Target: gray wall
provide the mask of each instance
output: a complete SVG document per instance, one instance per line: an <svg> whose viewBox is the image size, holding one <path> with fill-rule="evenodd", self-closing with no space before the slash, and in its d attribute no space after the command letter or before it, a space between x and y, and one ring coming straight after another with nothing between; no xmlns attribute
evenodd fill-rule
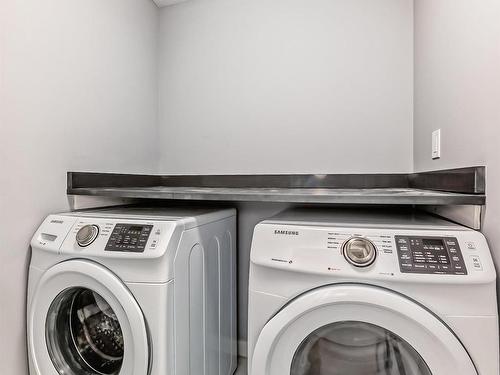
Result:
<svg viewBox="0 0 500 375"><path fill-rule="evenodd" d="M27 269L30 237L46 214L69 209L65 192L66 170L152 172L156 170L157 155L151 145L156 142L157 122L157 58L158 10L150 0L91 0L79 1L57 0L40 1L2 0L0 4L0 269L1 302L0 309L0 374L27 375L27 359L25 345L25 305Z"/></svg>
<svg viewBox="0 0 500 375"><path fill-rule="evenodd" d="M413 2L409 0L315 0L254 0L194 0L161 9L160 58L160 113L161 173L264 173L287 172L324 173L361 172L409 172L412 168L413 21Z"/></svg>
<svg viewBox="0 0 500 375"><path fill-rule="evenodd" d="M415 86L414 157L416 171L476 165L487 165L487 202L484 220L484 232L489 241L498 268L500 264L500 2L493 0L477 2L465 0L417 0L415 4ZM431 132L438 128L442 129L442 156L440 160L431 161Z"/></svg>
<svg viewBox="0 0 500 375"><path fill-rule="evenodd" d="M347 1L267 0L194 0L160 10L160 58L159 62L160 106L159 118L160 138L160 172L165 173L299 173L408 172L413 168L412 134L413 54L413 2L409 0L351 0ZM245 354L249 252L254 224L287 207L283 205L241 204L239 208L239 335L243 345L241 354Z"/></svg>

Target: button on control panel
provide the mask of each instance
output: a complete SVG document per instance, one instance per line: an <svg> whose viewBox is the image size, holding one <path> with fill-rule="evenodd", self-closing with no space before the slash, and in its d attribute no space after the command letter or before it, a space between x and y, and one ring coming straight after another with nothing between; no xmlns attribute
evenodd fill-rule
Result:
<svg viewBox="0 0 500 375"><path fill-rule="evenodd" d="M147 225L127 224L120 223L116 224L106 245L105 251L137 252L144 252L145 247L151 233L153 225Z"/></svg>
<svg viewBox="0 0 500 375"><path fill-rule="evenodd" d="M475 270L481 271L483 270L481 262L479 256L475 255L472 255L471 258L472 263Z"/></svg>
<svg viewBox="0 0 500 375"><path fill-rule="evenodd" d="M402 273L442 274L459 275L466 275L467 271L457 239L453 237L442 237L444 238L432 237L400 236L395 236L397 250L400 269Z"/></svg>
<svg viewBox="0 0 500 375"><path fill-rule="evenodd" d="M476 246L474 242L466 242L466 245L467 249L471 250L475 250L476 248Z"/></svg>

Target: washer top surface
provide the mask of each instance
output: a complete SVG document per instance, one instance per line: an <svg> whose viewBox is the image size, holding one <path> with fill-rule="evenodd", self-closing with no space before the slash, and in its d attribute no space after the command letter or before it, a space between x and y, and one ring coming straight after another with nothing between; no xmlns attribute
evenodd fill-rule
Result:
<svg viewBox="0 0 500 375"><path fill-rule="evenodd" d="M381 208L340 208L318 209L302 208L286 210L264 221L264 223L269 223L299 225L329 226L334 225L337 227L370 228L403 228L422 229L445 230L472 230L468 228L423 212L407 209L398 209L383 207Z"/></svg>
<svg viewBox="0 0 500 375"><path fill-rule="evenodd" d="M98 209L92 209L63 213L60 215L68 216L107 218L120 218L131 219L173 221L183 221L186 230L195 227L236 215L235 209L222 209L202 207L154 207L132 206L120 206Z"/></svg>

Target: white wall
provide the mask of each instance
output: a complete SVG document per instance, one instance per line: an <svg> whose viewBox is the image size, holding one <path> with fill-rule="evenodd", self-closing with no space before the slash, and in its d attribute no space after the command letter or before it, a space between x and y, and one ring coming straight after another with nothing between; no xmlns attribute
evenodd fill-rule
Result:
<svg viewBox="0 0 500 375"><path fill-rule="evenodd" d="M25 288L30 236L47 213L68 209L65 187L66 170L155 172L157 157L155 142L157 135L157 60L158 10L150 0L55 0L41 1L1 0L0 5L0 274L1 299L0 304L0 374L27 374L25 340Z"/></svg>
<svg viewBox="0 0 500 375"><path fill-rule="evenodd" d="M489 241L497 267L500 267L500 21L500 2L496 0L486 0L478 2L466 0L417 0L415 4L415 108L414 131L415 169L419 171L477 165L487 165L487 202L484 220L484 232ZM431 161L431 132L438 128L442 128L442 158L435 161Z"/></svg>
<svg viewBox="0 0 500 375"><path fill-rule="evenodd" d="M409 172L412 168L413 21L412 0L253 0L194 0L161 9L160 58L160 125L161 171L165 173L296 173Z"/></svg>

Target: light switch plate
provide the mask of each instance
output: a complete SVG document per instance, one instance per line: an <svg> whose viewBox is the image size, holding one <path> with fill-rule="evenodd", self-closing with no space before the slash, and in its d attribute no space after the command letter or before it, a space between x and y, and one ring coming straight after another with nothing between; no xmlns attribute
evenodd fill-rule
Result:
<svg viewBox="0 0 500 375"><path fill-rule="evenodd" d="M438 129L432 132L432 159L437 159L441 157L441 129Z"/></svg>

